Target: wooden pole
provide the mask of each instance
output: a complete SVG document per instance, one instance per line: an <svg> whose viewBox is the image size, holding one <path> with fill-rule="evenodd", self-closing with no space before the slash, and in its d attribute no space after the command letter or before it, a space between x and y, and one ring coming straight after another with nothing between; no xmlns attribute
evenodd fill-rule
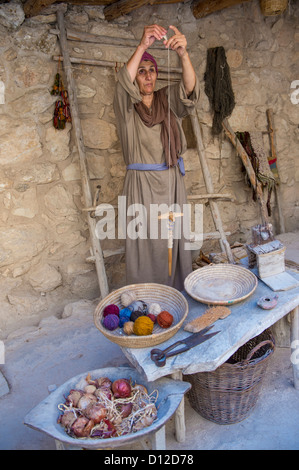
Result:
<svg viewBox="0 0 299 470"><path fill-rule="evenodd" d="M262 223L264 224L268 223L268 215L266 206L265 202L263 198L263 193L261 183L257 179L249 158L244 148L231 127L227 119L224 119L222 125L227 136L231 142L235 147L241 159L246 170L248 176L252 185L256 192L258 202L260 206L261 212Z"/></svg>
<svg viewBox="0 0 299 470"><path fill-rule="evenodd" d="M272 159L276 159L277 160L276 148L275 143L274 126L273 121L274 121L273 117L273 113L272 109L268 109L267 112L268 126L269 132L270 144ZM285 228L284 219L280 202L279 191L276 184L275 185L274 189L275 193L279 217L280 233L285 233Z"/></svg>
<svg viewBox="0 0 299 470"><path fill-rule="evenodd" d="M200 126L198 120L197 114L194 113L190 115L192 125L195 137L196 137L197 148L202 170L207 192L213 194L215 193L213 184L206 158L205 153L204 145L203 144ZM221 218L218 206L214 199L209 200L209 204L216 229L217 229L220 235L219 243L223 252L226 252L229 263L234 263L234 260L232 252L223 229Z"/></svg>
<svg viewBox="0 0 299 470"><path fill-rule="evenodd" d="M82 130L79 115L77 99L74 80L67 45L67 40L64 22L64 7L59 5L57 9L57 21L60 33L59 35L61 50L63 58L63 64L66 77L72 120L79 157L82 185L83 196L85 207L90 207L93 203L86 162L85 148L84 147ZM87 220L88 220L89 230L95 261L100 290L102 298L106 297L108 295L109 291L105 268L103 255L99 240L96 236L96 221L88 215Z"/></svg>

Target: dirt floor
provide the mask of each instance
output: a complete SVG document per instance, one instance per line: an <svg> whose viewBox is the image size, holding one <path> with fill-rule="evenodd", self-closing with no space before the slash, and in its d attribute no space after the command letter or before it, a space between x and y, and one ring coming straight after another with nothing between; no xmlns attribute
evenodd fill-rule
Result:
<svg viewBox="0 0 299 470"><path fill-rule="evenodd" d="M55 449L55 443L51 437L29 428L22 423L26 414L48 395L48 387L54 384L58 386L70 378L85 371L105 367L129 365L120 348L103 337L93 324L93 312L98 300L92 301L83 300L71 305L69 317L61 319L50 317L45 319L36 327L16 330L5 343L5 365L1 366L1 371L9 386L10 392L0 398L0 450L40 450ZM299 450L299 391L294 388L289 348L277 347L265 377L261 394L257 403L250 416L242 422L231 425L218 425L203 418L191 408L189 401L185 399L186 427L186 440L183 444L177 442L174 435L174 419L169 420L166 427L166 439L167 449L176 451L187 450L251 450L255 449L276 450ZM290 235L286 257L299 263L299 243L298 233ZM121 449L141 450L140 444Z"/></svg>

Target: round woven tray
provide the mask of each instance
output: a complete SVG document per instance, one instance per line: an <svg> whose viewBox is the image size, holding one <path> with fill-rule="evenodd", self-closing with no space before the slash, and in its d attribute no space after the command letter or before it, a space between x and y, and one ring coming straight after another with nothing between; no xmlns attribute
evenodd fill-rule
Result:
<svg viewBox="0 0 299 470"><path fill-rule="evenodd" d="M223 305L230 305L244 300L254 292L258 284L257 278L252 272L245 268L237 265L227 264L216 264L197 269L187 276L184 284L186 292L193 298L198 301L206 304Z"/></svg>
<svg viewBox="0 0 299 470"><path fill-rule="evenodd" d="M111 341L123 347L134 348L141 348L154 346L163 342L171 338L180 328L188 314L188 303L185 297L177 290L171 287L154 283L148 283L144 284L134 284L123 287L111 293L100 302L97 307L94 314L94 321L95 325L103 335ZM120 327L113 331L109 331L102 325L103 313L104 308L110 304L114 304L123 309L120 299L122 294L127 291L135 291L138 300L142 300L147 303L158 303L162 309L171 313L174 319L171 327L166 329L161 328L157 323L154 325L153 334L142 336L133 335L127 336Z"/></svg>

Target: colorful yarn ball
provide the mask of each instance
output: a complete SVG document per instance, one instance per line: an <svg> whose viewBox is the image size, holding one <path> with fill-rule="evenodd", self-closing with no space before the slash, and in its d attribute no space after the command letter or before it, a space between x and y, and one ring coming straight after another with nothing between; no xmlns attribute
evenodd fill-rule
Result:
<svg viewBox="0 0 299 470"><path fill-rule="evenodd" d="M105 317L104 318L103 323L104 327L111 331L115 330L119 325L119 319L118 315L112 314L110 314Z"/></svg>
<svg viewBox="0 0 299 470"><path fill-rule="evenodd" d="M125 323L130 321L131 312L130 309L126 308L125 308L121 310L120 309L119 316L119 325L121 328L123 327Z"/></svg>
<svg viewBox="0 0 299 470"><path fill-rule="evenodd" d="M134 326L134 322L128 321L130 322L126 322L123 327L123 330L126 335L132 335L134 331L133 330Z"/></svg>
<svg viewBox="0 0 299 470"><path fill-rule="evenodd" d="M149 305L148 311L149 313L154 315L156 316L160 313L161 313L162 310L159 304L157 303L153 303Z"/></svg>
<svg viewBox="0 0 299 470"><path fill-rule="evenodd" d="M107 306L104 308L103 314L103 317L106 317L108 315L113 314L118 316L119 314L119 308L118 306L114 304L111 304Z"/></svg>
<svg viewBox="0 0 299 470"><path fill-rule="evenodd" d="M145 316L140 316L134 323L133 331L135 335L142 336L147 335L151 335L153 330L154 324L152 320L149 317Z"/></svg>
<svg viewBox="0 0 299 470"><path fill-rule="evenodd" d="M121 304L125 307L127 307L133 302L138 299L137 298L135 292L131 291L125 291L121 296Z"/></svg>
<svg viewBox="0 0 299 470"><path fill-rule="evenodd" d="M150 318L153 322L155 324L157 320L155 315L150 313L146 315L149 317L147 318Z"/></svg>
<svg viewBox="0 0 299 470"><path fill-rule="evenodd" d="M139 311L133 311L130 316L130 321L131 321L135 322L139 317L144 316L144 313Z"/></svg>
<svg viewBox="0 0 299 470"><path fill-rule="evenodd" d="M168 328L172 325L173 321L173 317L170 313L166 311L162 311L157 317L157 321L160 327L164 328Z"/></svg>

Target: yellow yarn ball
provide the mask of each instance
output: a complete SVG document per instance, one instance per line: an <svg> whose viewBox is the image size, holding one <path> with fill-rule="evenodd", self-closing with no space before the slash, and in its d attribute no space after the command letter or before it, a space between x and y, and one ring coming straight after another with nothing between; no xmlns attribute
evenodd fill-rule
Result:
<svg viewBox="0 0 299 470"><path fill-rule="evenodd" d="M143 316L139 317L135 320L133 329L134 333L135 334L139 336L147 335L151 335L153 330L154 324L152 320L148 317L146 316Z"/></svg>

